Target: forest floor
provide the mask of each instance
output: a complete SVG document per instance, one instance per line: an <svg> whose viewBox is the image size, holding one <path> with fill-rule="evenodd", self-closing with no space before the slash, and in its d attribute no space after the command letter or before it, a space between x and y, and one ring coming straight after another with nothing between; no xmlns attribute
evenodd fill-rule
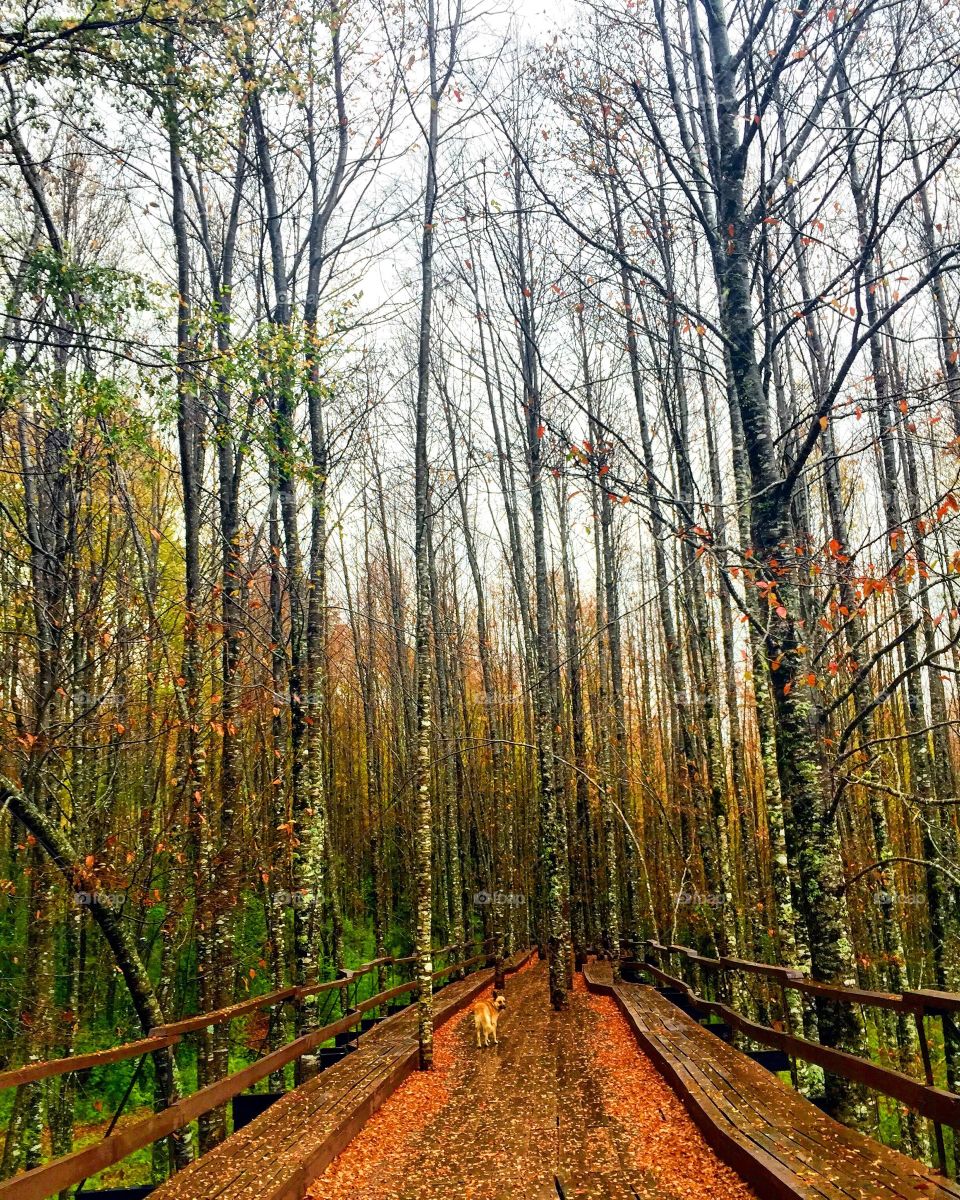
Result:
<svg viewBox="0 0 960 1200"><path fill-rule="evenodd" d="M682 1105L640 1048L613 1000L588 994L579 976L567 1010L559 1015L548 1007L546 965L536 962L506 981L507 1007L499 1022L499 1047L477 1050L470 1010L437 1031L434 1071L411 1077L383 1106L310 1189L310 1200L345 1200L362 1194L366 1200L429 1200L454 1196L469 1200L570 1200L756 1200L753 1192L711 1152Z"/></svg>

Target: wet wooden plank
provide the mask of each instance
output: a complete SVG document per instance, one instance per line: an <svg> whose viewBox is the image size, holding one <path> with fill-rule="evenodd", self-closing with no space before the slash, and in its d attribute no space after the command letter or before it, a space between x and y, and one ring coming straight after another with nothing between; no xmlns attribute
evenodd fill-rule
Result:
<svg viewBox="0 0 960 1200"><path fill-rule="evenodd" d="M926 1169L911 1160L835 1122L768 1073L760 1078L755 1064L729 1045L716 1045L711 1034L686 1018L677 1025L674 1040L680 1052L702 1069L728 1097L730 1107L739 1113L744 1123L764 1132L783 1145L787 1156L803 1165L808 1175L818 1170L854 1199L884 1200L884 1196L907 1200L920 1200L930 1195L925 1174L918 1189L904 1172L905 1162L915 1174ZM670 1003L657 995L655 1003L671 1009ZM836 1172L838 1155L844 1162L844 1171Z"/></svg>
<svg viewBox="0 0 960 1200"><path fill-rule="evenodd" d="M920 1200L929 1195L926 1172L922 1166L840 1125L768 1074L760 1078L757 1067L732 1047L719 1043L687 1017L662 1034L660 1039L675 1048L698 1086L712 1092L720 1108L741 1132L790 1168L806 1186L827 1195L863 1200ZM668 1006L669 1002L653 993L652 1002ZM921 1178L920 1190L911 1181Z"/></svg>
<svg viewBox="0 0 960 1200"><path fill-rule="evenodd" d="M589 987L612 994L632 1025L639 1042L664 1072L715 1149L764 1195L791 1200L959 1200L960 1188L918 1163L833 1120L737 1050L718 1039L649 986L626 983L613 985L608 966L594 963L584 971Z"/></svg>
<svg viewBox="0 0 960 1200"><path fill-rule="evenodd" d="M669 987L674 987L688 998L691 1005L699 1012L717 1015L730 1026L748 1038L792 1056L818 1065L827 1070L894 1098L934 1121L960 1128L960 1096L940 1088L919 1082L901 1071L886 1067L865 1059L750 1020L721 1002L707 999L694 993L684 981L648 963L644 969Z"/></svg>

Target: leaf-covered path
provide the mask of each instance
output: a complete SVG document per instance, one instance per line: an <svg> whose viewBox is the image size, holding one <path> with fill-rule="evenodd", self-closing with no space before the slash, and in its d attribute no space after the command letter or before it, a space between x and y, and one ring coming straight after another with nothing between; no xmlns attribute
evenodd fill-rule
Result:
<svg viewBox="0 0 960 1200"><path fill-rule="evenodd" d="M454 1196L470 1200L557 1200L558 1196L618 1200L751 1200L753 1193L709 1150L681 1104L644 1056L612 1000L588 995L579 982L566 1012L557 1015L548 1010L546 967L537 962L507 981L508 1007L500 1023L500 1046L477 1051L470 1012L438 1031L435 1071L411 1078L383 1107L310 1190L311 1200L339 1200L362 1195L368 1200L429 1200Z"/></svg>

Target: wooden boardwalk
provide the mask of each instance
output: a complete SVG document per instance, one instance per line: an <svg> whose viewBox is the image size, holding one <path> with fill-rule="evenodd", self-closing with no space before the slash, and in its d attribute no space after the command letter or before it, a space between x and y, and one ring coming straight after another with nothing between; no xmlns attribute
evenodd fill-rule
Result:
<svg viewBox="0 0 960 1200"><path fill-rule="evenodd" d="M629 1021L638 1040L676 1090L710 1145L768 1200L960 1200L960 1187L870 1138L835 1122L772 1074L711 1033L651 987L633 983L614 984L608 964L590 964L584 971L590 989L612 995Z"/></svg>
<svg viewBox="0 0 960 1200"><path fill-rule="evenodd" d="M436 1078L418 1076L407 1082L309 1191L310 1200L467 1200L682 1200L757 1200L706 1145L694 1124L651 1065L638 1099L646 1114L640 1125L630 1124L609 1100L619 1083L610 1078L598 1049L612 1046L632 1059L641 1057L628 1029L615 1012L603 1011L580 984L561 1014L549 1007L546 964L536 962L506 982L507 1007L500 1021L498 1047L477 1050L469 1014L443 1031L439 1037ZM650 1169L657 1161L671 1168L665 1172ZM611 1028L610 1015L623 1030Z"/></svg>
<svg viewBox="0 0 960 1200"><path fill-rule="evenodd" d="M268 1110L151 1194L157 1200L296 1200L303 1196L310 1181L330 1163L390 1094L416 1069L418 1054L415 1006L388 1018L359 1038L358 1048L341 1061L275 1102ZM494 971L487 969L445 986L435 997L435 1023L441 1026L491 984ZM508 971L518 969L526 954L508 964Z"/></svg>
<svg viewBox="0 0 960 1200"><path fill-rule="evenodd" d="M506 964L508 1002L496 1048L477 1049L467 1007L494 983L488 949L435 972L436 983L466 966L480 969L436 991L437 1070L419 1074L415 1007L408 1007L360 1035L351 1053L278 1101L220 1145L151 1193L158 1200L433 1200L455 1196L470 1200L782 1200L960 1200L960 1185L834 1121L764 1068L720 1039L651 986L613 980L609 964L589 963L561 1013L549 1007L546 966L525 951ZM349 1014L160 1113L49 1164L0 1183L3 1200L44 1200L265 1078L270 1071L357 1027L361 1014L411 994L412 985L404 982L356 1004ZM183 1021L131 1046L100 1052L105 1062L129 1057L213 1019L225 1021L275 1002L286 991ZM909 1095L929 1093L933 1118L951 1115L956 1096L903 1078ZM63 1070L62 1062L15 1068L9 1075L42 1078ZM346 986L378 964L366 964L346 979L315 986L314 991ZM745 1019L724 1008L734 1025ZM692 998L713 1013L718 1006Z"/></svg>

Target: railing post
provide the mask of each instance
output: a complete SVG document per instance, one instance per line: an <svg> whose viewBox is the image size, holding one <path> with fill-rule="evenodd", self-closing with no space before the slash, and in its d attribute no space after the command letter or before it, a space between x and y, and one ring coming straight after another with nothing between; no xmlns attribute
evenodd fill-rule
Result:
<svg viewBox="0 0 960 1200"><path fill-rule="evenodd" d="M298 990L293 999L294 1027L294 1037L299 1038L304 1031L306 1016L304 1010L304 998ZM298 1057L294 1062L293 1069L293 1077L294 1087L299 1086L303 1081L302 1059Z"/></svg>
<svg viewBox="0 0 960 1200"><path fill-rule="evenodd" d="M935 1080L925 1028L923 1010L917 1009L914 1014L925 1077L928 1086L935 1086ZM946 1176L948 1173L946 1152L942 1125L934 1120L933 1125L940 1173Z"/></svg>
<svg viewBox="0 0 960 1200"><path fill-rule="evenodd" d="M804 1032L802 1028L795 1030L791 1019L789 1002L787 996L787 983L782 975L778 979L780 992L782 1020L785 1032L790 1036L797 1036L802 1037ZM795 1055L789 1055L791 1083L795 1090L800 1091L800 1084L798 1063Z"/></svg>
<svg viewBox="0 0 960 1200"><path fill-rule="evenodd" d="M339 989L339 1000L341 1016L346 1016L351 1007L350 994L350 978L344 974L344 968L337 968L338 975L344 978L345 982L344 986ZM357 988L359 985L359 978L357 981Z"/></svg>

